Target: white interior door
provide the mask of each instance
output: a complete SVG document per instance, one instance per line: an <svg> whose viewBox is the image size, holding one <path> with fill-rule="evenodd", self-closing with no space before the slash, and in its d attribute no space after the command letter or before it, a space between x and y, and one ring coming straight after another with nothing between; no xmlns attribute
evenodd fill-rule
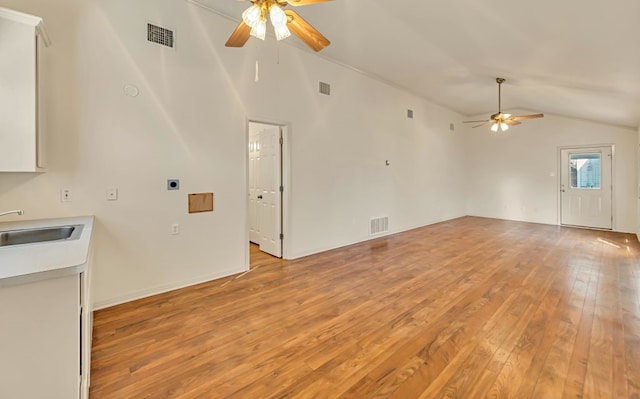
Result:
<svg viewBox="0 0 640 399"><path fill-rule="evenodd" d="M249 195L249 240L256 244L260 244L260 230L258 206L258 197L261 193L258 184L258 179L259 175L258 170L258 164L260 159L259 140L259 133L257 129L251 128L249 130Z"/></svg>
<svg viewBox="0 0 640 399"><path fill-rule="evenodd" d="M282 257L281 232L281 207L282 197L280 189L282 184L281 161L281 130L280 126L263 125L259 132L259 160L257 164L259 171L258 184L260 193L258 197L258 215L260 227L260 238L259 242L260 250L278 257Z"/></svg>
<svg viewBox="0 0 640 399"><path fill-rule="evenodd" d="M606 229L612 229L612 146L603 146L602 147L567 149L561 149L561 224L566 225Z"/></svg>

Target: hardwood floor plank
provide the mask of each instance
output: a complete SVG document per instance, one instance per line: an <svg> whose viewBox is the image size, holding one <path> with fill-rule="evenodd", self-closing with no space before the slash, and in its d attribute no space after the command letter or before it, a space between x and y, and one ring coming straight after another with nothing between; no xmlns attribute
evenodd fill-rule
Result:
<svg viewBox="0 0 640 399"><path fill-rule="evenodd" d="M617 263L619 276L618 280L622 286L620 293L620 304L622 315L622 326L624 345L628 398L640 399L640 372L639 374L640 364L640 273L637 267L638 260L630 250L625 260L618 259Z"/></svg>
<svg viewBox="0 0 640 399"><path fill-rule="evenodd" d="M594 315L596 294L599 280L599 274L589 271L590 277L588 284L580 320L578 327L567 374L565 378L564 388L562 398L573 398L582 397L584 389L585 380L587 372L588 359Z"/></svg>
<svg viewBox="0 0 640 399"><path fill-rule="evenodd" d="M576 339L581 315L590 278L590 273L586 273L582 270L576 279L571 293L567 299L565 306L558 309L559 327L556 334L554 342L544 362L544 365L536 382L532 398L539 398L544 399L564 391L565 380L569 370L571 356Z"/></svg>
<svg viewBox="0 0 640 399"><path fill-rule="evenodd" d="M613 397L613 354L611 314L615 312L612 303L614 294L611 290L612 284L612 277L601 269L600 274L596 300L589 353L589 360L587 366L587 376L584 389L584 396L589 397Z"/></svg>
<svg viewBox="0 0 640 399"><path fill-rule="evenodd" d="M249 272L135 301L95 312L91 398L392 398L619 397L640 398L640 244L630 235L472 217L465 217L291 261L271 257L250 246L251 268Z"/></svg>

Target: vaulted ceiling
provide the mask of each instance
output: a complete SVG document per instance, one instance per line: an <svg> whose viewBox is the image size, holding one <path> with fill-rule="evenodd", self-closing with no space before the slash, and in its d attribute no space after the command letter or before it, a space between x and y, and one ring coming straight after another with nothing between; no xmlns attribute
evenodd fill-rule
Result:
<svg viewBox="0 0 640 399"><path fill-rule="evenodd" d="M464 0L442 1L414 0L391 1L375 0L336 0L297 8L297 12L333 42L320 55L372 75L467 116L497 112L497 92L496 77L506 77L502 95L502 109L520 109L579 118L634 128L640 126L640 0L609 0L605 1L563 0L514 1L502 0ZM190 0L204 5L239 22L241 12L251 4L247 1L221 0ZM291 43L307 50L296 38L288 38Z"/></svg>

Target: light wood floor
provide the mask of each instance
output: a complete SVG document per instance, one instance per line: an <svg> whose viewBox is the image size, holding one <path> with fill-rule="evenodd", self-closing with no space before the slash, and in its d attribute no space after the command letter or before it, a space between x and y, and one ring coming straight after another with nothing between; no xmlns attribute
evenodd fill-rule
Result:
<svg viewBox="0 0 640 399"><path fill-rule="evenodd" d="M95 313L91 398L335 398L640 398L640 246L632 235L466 217L292 261L260 257L251 272L101 310Z"/></svg>

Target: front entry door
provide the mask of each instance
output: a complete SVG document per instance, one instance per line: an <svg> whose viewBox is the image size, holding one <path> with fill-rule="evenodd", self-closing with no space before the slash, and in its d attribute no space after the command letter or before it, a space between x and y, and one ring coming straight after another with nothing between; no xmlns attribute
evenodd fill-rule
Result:
<svg viewBox="0 0 640 399"><path fill-rule="evenodd" d="M566 225L605 229L612 229L612 146L602 146L601 147L566 149L561 149L561 224Z"/></svg>

